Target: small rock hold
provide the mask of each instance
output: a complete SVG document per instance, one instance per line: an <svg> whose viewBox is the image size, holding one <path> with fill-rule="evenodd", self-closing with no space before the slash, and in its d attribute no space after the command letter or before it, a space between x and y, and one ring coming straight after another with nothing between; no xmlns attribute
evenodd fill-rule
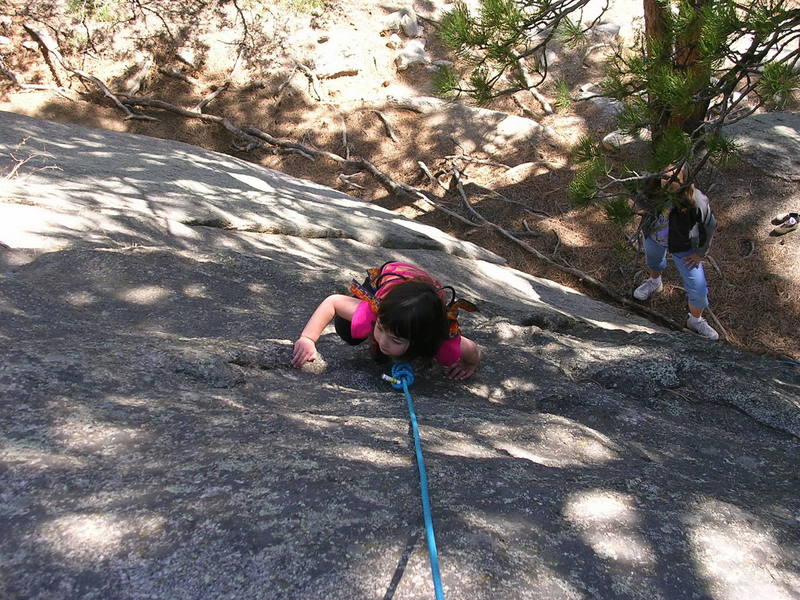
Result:
<svg viewBox="0 0 800 600"><path fill-rule="evenodd" d="M176 52L175 56L178 60L191 67L196 69L196 63L195 65L196 58L195 53L191 50L183 49Z"/></svg>
<svg viewBox="0 0 800 600"><path fill-rule="evenodd" d="M421 40L413 40L408 42L404 48L400 51L395 60L396 65L398 70L405 70L410 66L416 64L428 64L432 61L424 48L424 42Z"/></svg>
<svg viewBox="0 0 800 600"><path fill-rule="evenodd" d="M389 38L387 42L386 41L386 46L391 49L395 49L399 48L402 44L402 39L395 32Z"/></svg>
<svg viewBox="0 0 800 600"><path fill-rule="evenodd" d="M416 15L413 10L405 8L388 15L384 23L383 31L397 31L402 30L406 36L413 38L419 37L423 33L422 29L418 23Z"/></svg>
<svg viewBox="0 0 800 600"><path fill-rule="evenodd" d="M614 40L619 34L621 28L619 24L611 23L601 23L592 28L591 34L595 39L607 41Z"/></svg>
<svg viewBox="0 0 800 600"><path fill-rule="evenodd" d="M302 365L301 370L305 372L316 374L324 373L327 369L327 363L320 353L318 352L315 360Z"/></svg>

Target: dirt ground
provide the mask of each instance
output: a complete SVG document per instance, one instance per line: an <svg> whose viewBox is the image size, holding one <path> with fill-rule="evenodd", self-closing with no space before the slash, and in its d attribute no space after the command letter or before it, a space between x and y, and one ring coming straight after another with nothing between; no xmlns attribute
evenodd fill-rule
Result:
<svg viewBox="0 0 800 600"><path fill-rule="evenodd" d="M209 6L191 2L94 2L94 7L107 7L103 17L81 18L61 4L9 2L0 22L0 35L9 39L0 49L6 75L0 78L0 109L42 118L183 141L240 157L289 174L331 186L475 242L507 258L511 266L598 296L598 290L544 262L491 228L469 226L421 201L390 193L366 173L344 172L335 161L247 149L222 127L163 111L149 111L158 121L129 120L102 94L55 64L48 65L22 23L32 23L49 33L72 68L98 77L117 93L135 82L137 69L144 73L139 86L130 87L132 95L153 97L190 110L227 82L227 86L203 111L226 117L235 125L256 127L274 137L345 156L365 158L396 181L417 187L443 206L472 219L445 173L455 167L461 168L466 182L501 193L502 199L468 186L472 208L510 232L527 232L522 239L542 253L598 279L618 295L627 297L644 276L641 257L623 242L627 233L605 221L599 210L578 210L569 205L565 191L575 169L568 158L571 145L586 133L601 135L613 130L614 124L586 101L548 115L529 93L497 102L489 108L532 118L556 131L559 140L534 147L508 147L489 154L478 149L466 155L453 138L428 123L425 116L384 103L387 97L433 96L432 70L420 65L398 72L380 23L398 6L350 0L323 3L310 0L280 0L265 7L242 1ZM711 291L711 319L729 344L786 359L800 360L800 342L794 328L800 320L800 230L778 238L770 236L772 218L779 213L800 210L799 185L773 177L742 162L727 170L711 169L700 184L711 200L719 225L706 269ZM368 57L358 74L318 80L307 77L297 63L314 68L313 57L337 52L343 40ZM580 86L602 78L602 52L564 52L550 70L577 92ZM685 322L686 300L674 267L669 267L664 293L646 305L674 322ZM424 29L425 48L434 60L451 58L436 37L436 22L447 2L419 0L413 3ZM617 15L635 14L641 7L632 0L612 4ZM427 179L418 162L441 175L442 186ZM540 88L550 100L556 96L551 82ZM379 109L394 130L395 142L375 109ZM51 89L31 89L30 83Z"/></svg>

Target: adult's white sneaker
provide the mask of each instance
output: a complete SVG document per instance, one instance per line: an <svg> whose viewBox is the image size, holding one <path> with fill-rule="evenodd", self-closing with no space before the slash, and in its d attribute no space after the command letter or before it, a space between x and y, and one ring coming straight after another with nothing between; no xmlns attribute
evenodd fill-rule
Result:
<svg viewBox="0 0 800 600"><path fill-rule="evenodd" d="M690 314L687 320L687 328L705 338L711 340L717 340L719 336L718 332L712 328L704 318L694 319Z"/></svg>
<svg viewBox="0 0 800 600"><path fill-rule="evenodd" d="M661 277L655 278L657 279L649 278L647 280L634 290L633 295L637 300L646 300L663 290L663 285Z"/></svg>

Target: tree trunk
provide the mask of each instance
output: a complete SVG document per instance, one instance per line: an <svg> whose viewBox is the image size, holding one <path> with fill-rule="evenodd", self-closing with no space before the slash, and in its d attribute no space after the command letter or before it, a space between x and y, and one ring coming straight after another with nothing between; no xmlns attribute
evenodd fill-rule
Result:
<svg viewBox="0 0 800 600"><path fill-rule="evenodd" d="M691 10L694 17L689 27L680 32L676 33L674 70L685 73L690 91L695 95L709 84L711 73L710 66L702 60L699 50L699 45L703 23L700 9L710 0L693 0ZM704 121L709 105L710 97L696 103L691 110L683 114L672 114L668 125L677 127L691 135Z"/></svg>
<svg viewBox="0 0 800 600"><path fill-rule="evenodd" d="M671 36L666 21L665 5L658 0L643 0L643 4L645 23L645 51L654 64L669 61L672 50ZM648 102L655 115L650 125L651 133L651 138L655 144L662 136L669 123L671 115L669 107L659 103L657 98L649 94Z"/></svg>
<svg viewBox="0 0 800 600"><path fill-rule="evenodd" d="M667 24L667 13L669 6L657 0L643 0L645 27L646 52L655 64L669 65L673 70L685 74L690 93L694 94L706 87L710 79L710 68L702 59L699 52L699 45L702 29L702 18L700 9L711 0L695 0L689 9L689 26L673 32ZM651 95L648 100L655 114L651 127L652 139L656 142L660 140L667 129L675 127L689 134L693 133L703 122L711 99L698 100L689 110L677 111L672 106L662 103Z"/></svg>

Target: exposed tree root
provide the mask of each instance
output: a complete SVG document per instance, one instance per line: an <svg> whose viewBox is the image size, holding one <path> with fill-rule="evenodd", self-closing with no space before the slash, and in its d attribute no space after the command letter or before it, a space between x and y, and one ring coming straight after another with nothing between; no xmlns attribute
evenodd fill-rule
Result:
<svg viewBox="0 0 800 600"><path fill-rule="evenodd" d="M387 117L380 111L376 109L369 111L375 113L379 117L383 124L386 130L387 136L394 142L398 141L397 137Z"/></svg>

